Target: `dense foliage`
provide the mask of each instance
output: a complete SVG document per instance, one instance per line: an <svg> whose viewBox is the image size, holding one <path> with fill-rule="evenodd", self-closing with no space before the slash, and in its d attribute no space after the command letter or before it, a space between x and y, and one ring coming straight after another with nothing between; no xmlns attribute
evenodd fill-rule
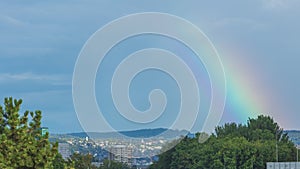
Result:
<svg viewBox="0 0 300 169"><path fill-rule="evenodd" d="M11 98L5 98L4 107L0 107L0 168L11 169L35 169L52 168L52 162L57 153L57 144L51 144L48 140L49 133L42 135L40 130L41 128L41 111L37 111L33 112L26 111L22 116L19 115L20 107L23 100L14 100Z"/></svg>
<svg viewBox="0 0 300 169"><path fill-rule="evenodd" d="M54 169L64 169L66 168L70 169L73 164L69 165L68 164L63 158L61 154L59 152L55 157L53 161L53 165L52 163ZM70 167L67 167L68 166Z"/></svg>
<svg viewBox="0 0 300 169"><path fill-rule="evenodd" d="M74 166L75 169L96 169L96 167L92 165L92 155L88 154L85 155L77 153L74 153L71 157L68 162L69 164Z"/></svg>
<svg viewBox="0 0 300 169"><path fill-rule="evenodd" d="M97 169L97 167L92 165L92 156L89 154L85 155L81 154L73 154L69 160L64 160L57 150L58 144L51 144L48 139L49 133L42 135L41 128L41 123L42 115L41 111L31 112L27 111L22 115L19 114L22 102L23 101L10 98L5 98L4 103L4 107L0 106L0 168L3 169L88 169ZM112 169L123 168L125 169L130 168L124 164L115 162L105 161L103 166L99 169Z"/></svg>
<svg viewBox="0 0 300 169"><path fill-rule="evenodd" d="M193 169L204 168L249 169L262 169L266 167L266 162L272 162L277 161L276 148L277 146L278 154L278 161L296 161L296 149L293 143L288 138L287 134L283 134L283 130L278 125L270 116L259 116L255 119L249 119L246 125L232 123L217 127L214 134L209 137L207 141L201 144L197 138L184 138L178 145L166 152L161 154L159 161L153 164L150 168L155 169L164 169L168 168L173 169ZM197 136L199 138L199 132Z"/></svg>
<svg viewBox="0 0 300 169"><path fill-rule="evenodd" d="M99 167L96 167L96 166L92 164L93 158L91 154L85 154L75 153L66 161L64 160L60 154L58 154L53 162L53 165L55 169L129 169L131 168L127 165L123 163L108 160L104 160L103 163L104 164Z"/></svg>

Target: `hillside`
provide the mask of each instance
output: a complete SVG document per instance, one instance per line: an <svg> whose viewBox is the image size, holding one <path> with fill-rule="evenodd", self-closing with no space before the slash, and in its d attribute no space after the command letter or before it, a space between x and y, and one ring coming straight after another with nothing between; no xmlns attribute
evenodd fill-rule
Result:
<svg viewBox="0 0 300 169"><path fill-rule="evenodd" d="M284 132L289 134L288 135L293 142L297 145L300 145L300 131L298 130L287 130Z"/></svg>
<svg viewBox="0 0 300 169"><path fill-rule="evenodd" d="M88 132L90 133L82 132L75 133L59 134L52 134L51 138L58 136L69 137L76 137L81 138L90 137L98 139L107 139L112 138L117 139L124 138L124 135L129 137L140 138L148 138L156 136L163 132L166 132L163 137L166 139L175 138L175 137L184 135L188 132L186 131L173 130L169 130L162 128L159 128L155 129L145 129L130 131L122 131L120 132L122 135L116 132L105 132L101 133L97 132ZM298 130L286 130L285 133L287 133L290 138L295 144L300 145L300 131Z"/></svg>
<svg viewBox="0 0 300 169"><path fill-rule="evenodd" d="M83 132L75 133L59 134L59 136L72 137L77 137L81 138L90 137L96 139L105 139L112 138L116 139L120 138L124 138L124 136L132 137L137 138L148 138L157 136L162 133L165 132L162 138L169 139L175 138L179 136L186 135L187 131L183 130L170 130L162 128L158 128L156 129L145 129L130 131L113 132L102 132L104 133L96 132L87 132L89 133Z"/></svg>

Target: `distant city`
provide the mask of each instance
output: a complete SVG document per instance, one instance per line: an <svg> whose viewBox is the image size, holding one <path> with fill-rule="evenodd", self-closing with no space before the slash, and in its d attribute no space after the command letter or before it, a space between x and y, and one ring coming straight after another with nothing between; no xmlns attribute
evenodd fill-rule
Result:
<svg viewBox="0 0 300 169"><path fill-rule="evenodd" d="M175 139L179 139L185 131L169 131L168 137L154 137L161 132L166 131L166 129L159 128L161 129L150 129L140 130L125 132L121 132L122 134L127 135L135 136L130 138L113 132L109 133L78 133L58 134L50 133L50 141L54 142L55 141L59 142L59 152L66 161L73 153L90 154L93 156L93 164L97 166L102 165L104 160L106 159L115 161L125 163L130 166L135 166L138 168L146 168L158 160L158 155L163 147L167 144L172 142ZM300 145L300 131L296 130L288 130L283 132L288 134L290 138L297 146ZM195 137L195 133L190 133L186 136L191 138ZM93 136L92 139L89 135Z"/></svg>
<svg viewBox="0 0 300 169"><path fill-rule="evenodd" d="M178 139L184 135L186 135L187 131L171 130L161 128L156 129L148 129L132 131L123 132L95 133L87 133L79 132L81 133L58 134L50 133L50 141L55 142L55 141L59 142L59 152L66 161L73 153L89 154L93 154L93 164L97 166L102 164L103 160L107 159L119 162L125 163L130 166L146 167L152 164L153 162L158 160L158 155L163 147L165 145L172 142L174 139ZM187 133L188 137L194 137L195 134ZM158 135L163 133L164 131L164 135Z"/></svg>

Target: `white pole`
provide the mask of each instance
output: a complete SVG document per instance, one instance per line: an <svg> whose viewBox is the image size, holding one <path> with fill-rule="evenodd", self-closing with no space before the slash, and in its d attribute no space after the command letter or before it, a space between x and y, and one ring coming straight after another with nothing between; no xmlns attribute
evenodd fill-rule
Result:
<svg viewBox="0 0 300 169"><path fill-rule="evenodd" d="M279 161L278 158L278 145L276 140L276 157L277 163Z"/></svg>
<svg viewBox="0 0 300 169"><path fill-rule="evenodd" d="M298 161L298 152L299 148L297 144L296 149L297 147L297 163Z"/></svg>
<svg viewBox="0 0 300 169"><path fill-rule="evenodd" d="M276 129L276 160L278 163L278 147L277 134L277 127Z"/></svg>

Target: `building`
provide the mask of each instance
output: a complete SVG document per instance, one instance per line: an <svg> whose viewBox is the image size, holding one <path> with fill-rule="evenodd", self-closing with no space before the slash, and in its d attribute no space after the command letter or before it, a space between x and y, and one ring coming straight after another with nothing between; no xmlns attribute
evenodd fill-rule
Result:
<svg viewBox="0 0 300 169"><path fill-rule="evenodd" d="M130 166L132 165L132 147L124 145L115 145L111 147L110 146L108 159L111 160L119 162L124 163Z"/></svg>
<svg viewBox="0 0 300 169"><path fill-rule="evenodd" d="M300 169L300 162L268 162L267 165L267 169Z"/></svg>
<svg viewBox="0 0 300 169"><path fill-rule="evenodd" d="M70 149L70 145L67 143L59 143L58 146L58 152L62 155L63 159L68 160L66 159L70 158L71 154Z"/></svg>

